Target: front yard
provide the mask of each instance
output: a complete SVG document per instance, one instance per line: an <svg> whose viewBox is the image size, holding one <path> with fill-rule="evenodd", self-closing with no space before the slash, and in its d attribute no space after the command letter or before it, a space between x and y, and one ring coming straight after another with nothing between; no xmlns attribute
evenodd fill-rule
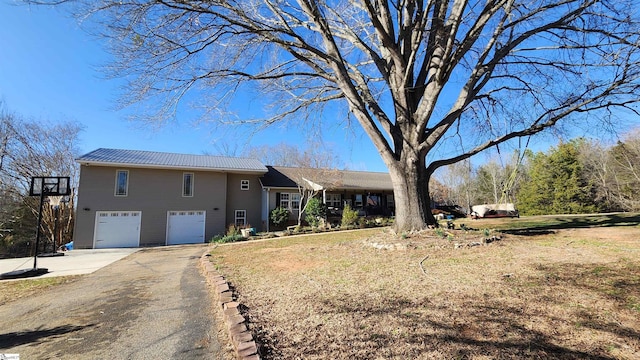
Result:
<svg viewBox="0 0 640 360"><path fill-rule="evenodd" d="M382 228L283 238L218 246L213 250L211 259L235 289L265 359L494 359L498 358L623 359L640 359L640 229L635 218L628 218L628 223L604 218L535 218L463 221L470 230L460 230L459 219L455 230L427 231L397 236ZM504 233L493 230L501 228L510 230ZM483 244L488 237L492 242Z"/></svg>

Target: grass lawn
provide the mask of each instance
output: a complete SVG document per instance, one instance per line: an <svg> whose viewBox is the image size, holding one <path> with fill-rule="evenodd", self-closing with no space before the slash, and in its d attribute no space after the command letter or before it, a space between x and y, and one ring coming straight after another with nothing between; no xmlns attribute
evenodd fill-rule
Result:
<svg viewBox="0 0 640 360"><path fill-rule="evenodd" d="M67 276L63 277L55 277L17 280L6 280L0 281L0 306L8 302L17 300L40 292L45 291L51 287L71 282L77 280L80 276Z"/></svg>
<svg viewBox="0 0 640 360"><path fill-rule="evenodd" d="M640 217L636 213L592 216L546 216L512 219L456 220L456 230L433 230L396 236L388 230L375 229L282 238L217 246L212 252L212 260L234 288L265 359L640 359ZM495 242L474 246L486 239L495 237ZM460 230L461 222L474 230Z"/></svg>

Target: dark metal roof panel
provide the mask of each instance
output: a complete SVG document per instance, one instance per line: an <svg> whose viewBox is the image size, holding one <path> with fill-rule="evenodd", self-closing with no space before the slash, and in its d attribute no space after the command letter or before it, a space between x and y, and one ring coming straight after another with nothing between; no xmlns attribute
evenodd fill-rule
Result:
<svg viewBox="0 0 640 360"><path fill-rule="evenodd" d="M303 177L313 182L323 186L329 190L394 190L389 173L342 170L326 170L267 166L268 172L261 179L263 187L280 188L297 188L296 180Z"/></svg>

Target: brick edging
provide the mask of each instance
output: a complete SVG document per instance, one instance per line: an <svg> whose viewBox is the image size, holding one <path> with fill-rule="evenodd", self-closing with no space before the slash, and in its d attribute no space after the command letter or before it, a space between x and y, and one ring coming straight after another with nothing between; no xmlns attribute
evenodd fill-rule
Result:
<svg viewBox="0 0 640 360"><path fill-rule="evenodd" d="M201 257L199 262L201 270L213 292L220 307L213 310L220 311L222 308L222 313L228 334L236 352L238 359L243 360L260 360L257 347L252 334L247 328L246 323L246 319L240 313L238 308L240 304L233 300L234 296L225 278L217 271L212 263L209 259L209 251L206 251Z"/></svg>

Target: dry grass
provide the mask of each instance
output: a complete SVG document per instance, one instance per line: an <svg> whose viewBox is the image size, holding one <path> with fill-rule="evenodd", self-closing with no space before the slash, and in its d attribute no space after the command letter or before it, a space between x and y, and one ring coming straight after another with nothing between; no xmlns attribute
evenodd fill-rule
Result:
<svg viewBox="0 0 640 360"><path fill-rule="evenodd" d="M71 282L76 280L81 276L67 276L63 277L54 277L35 279L11 280L6 280L0 281L0 305L32 295L58 285Z"/></svg>
<svg viewBox="0 0 640 360"><path fill-rule="evenodd" d="M454 248L454 243L466 244L484 239L485 231L449 231L450 235L432 231L396 237L380 229L285 238L220 246L213 251L212 259L235 288L266 359L639 359L640 352L640 230L638 226L588 228L589 221L583 221L576 228L561 229L554 220L522 219L467 222L470 226L512 227L501 240L481 246ZM519 222L536 231L528 233L515 226ZM542 230L545 224L554 230Z"/></svg>

